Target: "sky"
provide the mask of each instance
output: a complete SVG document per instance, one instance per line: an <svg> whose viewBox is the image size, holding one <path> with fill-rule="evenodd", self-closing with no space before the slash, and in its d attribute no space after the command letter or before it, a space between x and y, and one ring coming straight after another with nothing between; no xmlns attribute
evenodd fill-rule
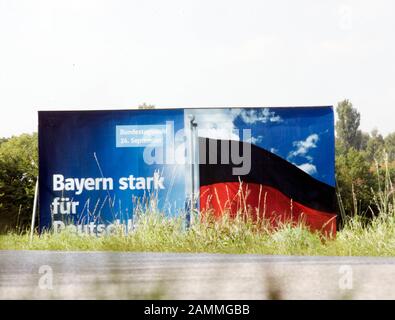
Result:
<svg viewBox="0 0 395 320"><path fill-rule="evenodd" d="M395 28L395 2L388 0L315 1L311 0L285 1L240 0L196 1L118 1L0 0L0 137L37 131L37 110L120 109L133 108L144 102L161 107L253 107L334 105L347 97L362 114L361 128L367 132L376 127L384 134L394 131L393 118L395 103L395 43L392 39Z"/></svg>

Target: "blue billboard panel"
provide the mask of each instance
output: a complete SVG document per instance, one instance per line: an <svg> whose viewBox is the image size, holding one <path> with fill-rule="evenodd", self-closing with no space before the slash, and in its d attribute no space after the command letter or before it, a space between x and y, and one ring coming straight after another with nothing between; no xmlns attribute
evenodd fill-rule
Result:
<svg viewBox="0 0 395 320"><path fill-rule="evenodd" d="M227 214L234 216L242 214L257 219L269 220L273 226L286 221L303 222L311 228L328 234L336 232L335 162L334 141L334 115L332 107L284 107L280 108L238 108L202 109L188 110L189 117L193 117L199 139L199 208L203 215L207 212L219 216Z"/></svg>
<svg viewBox="0 0 395 320"><path fill-rule="evenodd" d="M77 224L90 227L98 225L100 230L95 227L94 232L102 233L104 228L115 221L125 223L132 220L137 206L156 197L158 209L170 216L179 214L185 207L185 164L173 161L177 148L182 150L185 142L174 133L184 128L184 110L132 110L128 111L87 111L39 112L40 200L40 230L56 227L60 228L67 224Z"/></svg>

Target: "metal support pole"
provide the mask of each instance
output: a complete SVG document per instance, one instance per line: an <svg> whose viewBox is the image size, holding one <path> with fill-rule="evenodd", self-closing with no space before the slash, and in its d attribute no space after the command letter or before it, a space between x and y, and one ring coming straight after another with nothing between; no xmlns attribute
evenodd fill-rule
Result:
<svg viewBox="0 0 395 320"><path fill-rule="evenodd" d="M37 206L38 198L38 191L39 181L37 176L35 191L33 203L32 218L31 225L30 238L30 242L32 242L33 238L35 223Z"/></svg>
<svg viewBox="0 0 395 320"><path fill-rule="evenodd" d="M195 160L196 156L195 143L195 128L197 127L197 123L195 121L195 117L191 115L190 122L190 158L191 164L190 166L191 170L190 174L191 182L191 187L190 202L191 200L189 211L190 209L189 220L191 220L193 212L195 211ZM192 221L188 221L189 225Z"/></svg>

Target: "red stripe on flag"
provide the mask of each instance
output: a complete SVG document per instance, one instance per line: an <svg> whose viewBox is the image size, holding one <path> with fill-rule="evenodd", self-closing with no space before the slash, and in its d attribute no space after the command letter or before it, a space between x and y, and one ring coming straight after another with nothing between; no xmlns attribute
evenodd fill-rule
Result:
<svg viewBox="0 0 395 320"><path fill-rule="evenodd" d="M316 230L321 231L325 234L336 235L336 214L320 211L310 208L292 200L275 188L253 183L225 182L200 187L200 208L203 215L211 209L216 218L228 213L232 218L239 212L243 214L249 214L252 218L256 220L258 216L262 219L268 219L274 226L279 222L298 222L302 221L312 230Z"/></svg>

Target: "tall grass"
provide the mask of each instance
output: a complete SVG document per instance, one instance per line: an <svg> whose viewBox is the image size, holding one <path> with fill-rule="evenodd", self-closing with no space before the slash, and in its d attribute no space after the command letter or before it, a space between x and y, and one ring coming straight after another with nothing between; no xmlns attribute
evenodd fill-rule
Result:
<svg viewBox="0 0 395 320"><path fill-rule="evenodd" d="M100 237L80 235L70 232L35 234L31 243L27 232L11 232L0 236L0 249L59 250L101 250L120 251L187 252L268 254L295 255L370 256L395 256L395 194L388 167L388 161L385 161L385 172L383 176L377 169L378 190L372 190L372 208L373 218L368 219L361 214L344 215L343 227L337 234L336 238L328 238L318 232L312 232L302 223L279 223L275 229L264 219L257 221L250 218L248 214L238 214L235 218L225 214L219 218L215 218L209 212L204 215L205 219L198 219L186 230L185 225L185 217L181 215L173 218L166 218L152 202L149 207L137 206L139 210L136 214L135 229L131 232L126 232L120 228L111 235Z"/></svg>

